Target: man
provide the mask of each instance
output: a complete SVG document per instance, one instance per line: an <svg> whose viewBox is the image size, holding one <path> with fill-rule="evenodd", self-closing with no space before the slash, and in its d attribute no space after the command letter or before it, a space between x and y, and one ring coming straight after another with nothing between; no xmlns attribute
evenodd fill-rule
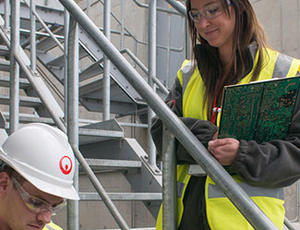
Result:
<svg viewBox="0 0 300 230"><path fill-rule="evenodd" d="M61 131L48 125L37 123L23 126L7 138L0 149L0 230L24 230L33 229L38 230L45 229L62 229L51 223L51 216L57 212L65 203L65 199L79 200L78 194L73 186L73 180L75 161L74 155L65 134Z"/></svg>

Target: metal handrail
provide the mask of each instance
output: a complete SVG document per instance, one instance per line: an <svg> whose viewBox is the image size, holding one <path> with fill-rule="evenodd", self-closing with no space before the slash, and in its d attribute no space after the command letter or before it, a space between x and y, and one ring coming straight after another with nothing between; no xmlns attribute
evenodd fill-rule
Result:
<svg viewBox="0 0 300 230"><path fill-rule="evenodd" d="M138 92L143 95L148 104L156 113L160 117L167 127L176 137L188 151L196 161L208 174L246 218L254 228L264 230L268 229L273 230L278 229L260 209L254 204L245 191L241 188L221 165L216 161L202 144L168 107L144 80L138 73L119 52L105 37L98 29L96 25L91 21L89 17L85 15L78 5L71 0L59 0L78 22L95 41L106 55L124 75L127 79Z"/></svg>
<svg viewBox="0 0 300 230"><path fill-rule="evenodd" d="M181 15L186 16L186 11L185 6L181 3L177 1L173 0L164 0L166 1L178 11Z"/></svg>

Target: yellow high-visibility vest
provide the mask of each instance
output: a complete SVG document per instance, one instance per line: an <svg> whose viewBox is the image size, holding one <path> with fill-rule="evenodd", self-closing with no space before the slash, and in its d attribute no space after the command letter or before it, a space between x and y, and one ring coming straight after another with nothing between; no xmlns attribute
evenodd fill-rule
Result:
<svg viewBox="0 0 300 230"><path fill-rule="evenodd" d="M211 178L207 176L205 187L206 214L209 226L211 230L222 230L226 229L235 230L253 230L253 228L232 203L216 185ZM207 105L204 100L205 86L199 71L190 61L186 60L177 74L178 79L182 87L183 97L182 95L183 116L204 120L207 120ZM277 188L273 189L253 186L246 183L239 176L233 176L234 180L246 191L251 198L279 229L283 229L285 210L283 206L284 202L283 193L283 188ZM262 69L256 81L265 80L277 77L290 77L295 76L300 69L300 60L281 54L271 49L266 49L263 54L263 58ZM177 165L177 212L178 216L177 221L177 226L179 227L182 217L184 209L183 200L186 189L191 176L188 173L188 165ZM250 73L241 80L238 84L242 84L249 83L253 75L253 71L257 63L258 57L258 51L253 56L254 61L253 68ZM156 229L162 229L162 207L157 218ZM218 126L220 121L220 115L217 121Z"/></svg>

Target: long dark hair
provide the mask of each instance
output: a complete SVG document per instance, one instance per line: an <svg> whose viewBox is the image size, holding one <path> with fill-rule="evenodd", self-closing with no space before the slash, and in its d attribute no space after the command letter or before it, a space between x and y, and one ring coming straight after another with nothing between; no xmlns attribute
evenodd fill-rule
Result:
<svg viewBox="0 0 300 230"><path fill-rule="evenodd" d="M262 68L262 60L263 50L267 45L264 32L257 19L253 9L249 1L247 0L230 0L230 6L234 7L235 15L235 26L233 38L233 45L232 50L233 60L231 68L228 74L224 76L224 67L220 59L217 48L210 46L207 41L198 34L193 21L188 16L187 18L189 27L189 31L192 44L192 58L195 64L201 62L201 68L200 72L206 87L205 98L205 102L207 99L208 113L208 120L210 118L215 96L217 99L217 103L220 103L222 91L225 85L234 83L242 78L246 71L247 59L249 55L248 47L252 42L256 42L258 51L259 52L258 61L253 71L252 81L256 80ZM227 15L230 15L229 9L228 0L220 0L224 8ZM191 9L191 5L190 0L186 0L186 9L188 13ZM200 46L196 44L200 42Z"/></svg>

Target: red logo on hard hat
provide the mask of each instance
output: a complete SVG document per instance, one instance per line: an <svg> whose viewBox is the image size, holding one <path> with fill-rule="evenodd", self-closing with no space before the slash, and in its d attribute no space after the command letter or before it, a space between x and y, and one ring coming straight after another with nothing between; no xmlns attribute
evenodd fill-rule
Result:
<svg viewBox="0 0 300 230"><path fill-rule="evenodd" d="M70 173L72 169L72 160L67 156L63 156L60 161L59 164L60 168L62 172L62 173L66 175Z"/></svg>

